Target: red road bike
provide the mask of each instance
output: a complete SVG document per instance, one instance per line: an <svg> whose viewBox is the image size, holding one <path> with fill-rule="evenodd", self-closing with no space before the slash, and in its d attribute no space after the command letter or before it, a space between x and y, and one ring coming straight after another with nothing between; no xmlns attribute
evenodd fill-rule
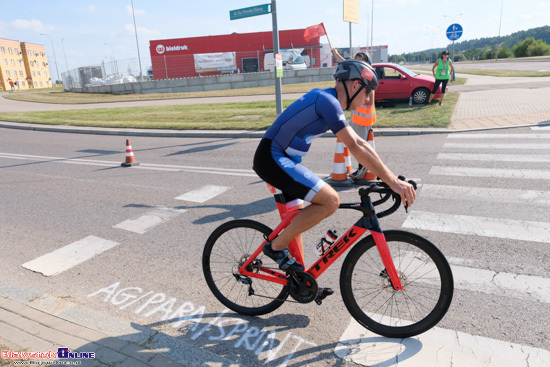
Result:
<svg viewBox="0 0 550 367"><path fill-rule="evenodd" d="M298 272L291 276L280 270L275 262L263 254L262 250L265 243L274 239L294 218L299 211L291 209L287 211L281 194L274 194L281 213L282 222L273 230L261 223L251 220L234 220L220 225L208 238L203 253L202 262L205 279L210 289L218 300L233 311L245 315L261 315L274 311L286 301L289 294L296 302L305 303L316 301L319 305L324 297L320 294L316 279L342 255L351 248L343 263L340 274L340 290L345 306L356 321L372 332L388 337L399 338L414 336L424 332L436 325L446 313L452 301L454 286L451 269L444 255L433 243L418 235L400 230L382 231L378 219L396 211L401 204L400 197L381 181L372 183L367 187L359 189L360 203L341 203L338 209L351 209L359 211L363 216L343 235L310 267L304 272ZM304 266L303 251L294 239L289 246L289 252ZM391 197L395 203L387 210L376 213L374 207L387 201ZM369 195L379 193L381 198L373 202ZM368 229L371 235L359 240Z"/></svg>

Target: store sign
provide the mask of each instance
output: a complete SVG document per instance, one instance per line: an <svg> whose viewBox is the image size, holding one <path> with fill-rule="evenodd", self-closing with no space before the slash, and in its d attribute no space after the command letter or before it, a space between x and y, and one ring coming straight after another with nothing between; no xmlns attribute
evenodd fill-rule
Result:
<svg viewBox="0 0 550 367"><path fill-rule="evenodd" d="M188 50L188 46L186 45L165 46L161 44L160 44L156 46L156 52L159 54L164 54L165 52L184 51Z"/></svg>
<svg viewBox="0 0 550 367"><path fill-rule="evenodd" d="M218 53L198 54L194 54L194 59L195 69L197 73L205 72L226 71L232 71L236 70L236 52L220 52Z"/></svg>

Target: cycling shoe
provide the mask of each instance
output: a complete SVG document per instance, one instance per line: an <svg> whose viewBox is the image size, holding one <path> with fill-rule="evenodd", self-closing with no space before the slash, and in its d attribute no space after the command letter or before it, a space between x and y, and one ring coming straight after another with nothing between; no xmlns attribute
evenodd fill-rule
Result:
<svg viewBox="0 0 550 367"><path fill-rule="evenodd" d="M287 272L296 272L300 271L302 272L306 269L299 263L298 263L294 257L289 258L290 252L286 249L279 251L273 250L271 246L271 242L267 242L263 248L263 253L270 258L277 262L279 268Z"/></svg>

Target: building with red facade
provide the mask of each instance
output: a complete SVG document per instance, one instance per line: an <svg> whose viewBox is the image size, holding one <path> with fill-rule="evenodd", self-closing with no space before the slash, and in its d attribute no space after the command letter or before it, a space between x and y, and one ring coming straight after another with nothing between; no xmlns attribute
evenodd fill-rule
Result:
<svg viewBox="0 0 550 367"><path fill-rule="evenodd" d="M150 41L150 49L153 79L157 80L212 75L217 75L225 73L243 73L264 71L264 58L266 54L273 52L273 32L238 33L199 37L156 40ZM310 68L316 68L321 67L321 48L319 37L311 38L309 42L304 39L305 29L279 30L279 49L303 49L301 53Z"/></svg>

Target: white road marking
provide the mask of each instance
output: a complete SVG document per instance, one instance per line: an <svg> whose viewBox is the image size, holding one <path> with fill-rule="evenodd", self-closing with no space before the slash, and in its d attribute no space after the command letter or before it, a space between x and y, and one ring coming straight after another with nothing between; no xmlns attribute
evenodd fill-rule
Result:
<svg viewBox="0 0 550 367"><path fill-rule="evenodd" d="M544 303L550 303L550 279L536 276L507 273L461 266L452 266L455 289L459 289L512 298L526 300L531 302L536 301Z"/></svg>
<svg viewBox="0 0 550 367"><path fill-rule="evenodd" d="M346 360L362 366L379 367L399 366L404 367L547 367L550 360L550 351L542 349L436 327L416 337L401 339L386 338L375 334L367 330L352 319L340 339L334 351L337 356Z"/></svg>
<svg viewBox="0 0 550 367"><path fill-rule="evenodd" d="M546 222L524 221L515 220L500 218L493 218L474 216L458 215L417 211L412 211L403 224L403 228L412 228L432 231L491 237L535 242L550 243L550 223Z"/></svg>
<svg viewBox="0 0 550 367"><path fill-rule="evenodd" d="M184 209L179 209L164 207L158 207L154 210L150 211L136 219L126 220L112 227L121 229L140 234L144 234L145 233L152 228L177 216L187 211Z"/></svg>
<svg viewBox="0 0 550 367"><path fill-rule="evenodd" d="M178 200L182 200L200 203L203 203L223 193L232 187L208 185L201 188L189 192L179 196L174 199Z"/></svg>
<svg viewBox="0 0 550 367"><path fill-rule="evenodd" d="M434 175L456 176L475 177L505 178L526 179L535 179L539 180L541 179L550 180L550 171L530 169L494 169L488 168L466 167L433 166L430 170L429 174Z"/></svg>
<svg viewBox="0 0 550 367"><path fill-rule="evenodd" d="M513 134L515 133L501 134L490 133L486 134L464 134L459 133L455 134L449 134L446 138L453 139L550 139L550 134Z"/></svg>
<svg viewBox="0 0 550 367"><path fill-rule="evenodd" d="M510 154L479 154L457 153L440 153L436 156L438 160L447 160L470 161L489 161L512 162L550 162L550 155L532 155Z"/></svg>
<svg viewBox="0 0 550 367"><path fill-rule="evenodd" d="M498 144L476 143L445 143L444 146L446 148L452 148L475 149L484 149L488 150L497 149L503 149L512 150L516 149L535 150L550 150L550 144L512 144L514 143L506 144Z"/></svg>
<svg viewBox="0 0 550 367"><path fill-rule="evenodd" d="M531 130L550 130L550 125L546 125L548 126L537 126L531 127Z"/></svg>
<svg viewBox="0 0 550 367"><path fill-rule="evenodd" d="M118 243L93 236L92 235L73 243L23 264L22 267L42 274L46 276L51 276L56 275L77 265L92 258L93 257L118 245Z"/></svg>
<svg viewBox="0 0 550 367"><path fill-rule="evenodd" d="M450 186L442 185L424 184L422 187L421 197L462 200L508 203L517 203L523 205L541 205L550 206L550 192L530 190L508 189L477 187Z"/></svg>

